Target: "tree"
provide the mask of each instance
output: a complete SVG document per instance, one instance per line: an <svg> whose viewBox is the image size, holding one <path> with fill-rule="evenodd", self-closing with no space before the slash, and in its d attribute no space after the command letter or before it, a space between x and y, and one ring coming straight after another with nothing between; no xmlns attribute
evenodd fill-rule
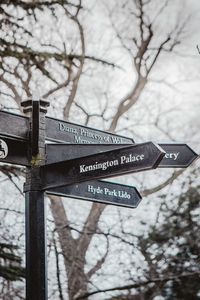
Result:
<svg viewBox="0 0 200 300"><path fill-rule="evenodd" d="M187 16L183 18L177 18L178 12L174 13L173 20L165 20L167 26L159 27L163 16L171 11L172 1L165 1L161 4L155 0L123 1L117 4L113 0L103 6L100 2L91 4L80 1L70 2L57 0L53 1L42 1L3 0L0 5L1 15L1 30L2 34L0 50L0 57L1 71L0 76L1 86L2 108L21 110L20 104L22 100L33 97L36 89L40 97L50 100L52 109L49 111L52 115L56 114L67 120L80 121L86 125L105 126L108 130L113 132L124 127L128 127L128 133L132 132L130 116L138 101L148 89L154 75L168 56L180 45L183 40L186 29L190 20ZM83 222L82 227L72 224L61 198L50 196L50 206L56 231L53 241L57 265L59 269L61 252L67 277L69 299L75 299L88 294L89 284L94 276L101 270L109 254L110 246L110 238L118 238L125 244L134 242L125 240L120 235L112 236L110 230L105 234L99 224L106 206L98 204L92 204L87 216ZM124 94L120 90L119 96L115 94L116 100L111 102L109 85L104 84L110 76L116 78L122 68L118 62L110 60L109 47L121 47L131 63L131 73L130 86ZM105 50L107 56L97 51L91 34L92 26L88 21L93 11L91 5L98 5L106 15L110 23L111 36ZM90 269L86 271L87 259L87 254L95 237L101 237L105 240L105 249ZM158 191L174 181L181 172L177 171L154 188L144 191L146 195ZM60 299L64 299L62 286L60 284L60 275L58 271L57 277ZM17 172L23 175L22 171L17 168L1 169L10 174ZM98 73L102 74L101 79L103 83L100 87L93 77L97 77ZM93 99L95 93L92 91L97 91L95 100L99 108L94 108ZM89 95L89 101L84 99ZM60 247L57 246L58 239ZM134 237L137 241L139 237Z"/></svg>
<svg viewBox="0 0 200 300"><path fill-rule="evenodd" d="M150 286L145 287L145 294L148 294L147 299L150 299L155 291L158 295L162 295L166 299L199 299L199 278L200 274L199 265L199 254L200 242L198 234L199 226L199 186L194 186L194 180L191 175L191 181L187 187L185 192L171 200L171 203L165 200L159 213L164 217L163 223L158 222L151 228L147 237L139 241L141 251L149 263L149 270L148 274Z"/></svg>
<svg viewBox="0 0 200 300"><path fill-rule="evenodd" d="M165 266L163 266L162 275L167 274L168 277L172 276L172 280L169 279L162 287L162 294L168 299L193 299L199 299L199 289L198 285L200 273L199 266L199 259L198 255L200 246L198 233L199 227L199 214L198 210L199 204L199 187L192 186L192 183L186 191L179 196L177 200L178 203L170 208L166 202L163 211L165 218L161 228L153 228L149 236L148 241L149 247L146 249L150 249L153 243L160 249L157 254L157 264L161 263L161 259ZM159 253L163 250L163 254ZM159 268L156 269L159 273Z"/></svg>

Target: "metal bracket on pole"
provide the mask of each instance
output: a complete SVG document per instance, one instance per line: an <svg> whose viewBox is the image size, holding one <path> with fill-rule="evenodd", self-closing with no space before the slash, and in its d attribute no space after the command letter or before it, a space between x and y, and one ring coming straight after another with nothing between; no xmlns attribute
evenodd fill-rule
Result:
<svg viewBox="0 0 200 300"><path fill-rule="evenodd" d="M47 111L46 107L50 104L47 102L42 100L36 101L32 100L28 100L21 103L24 108L24 113L31 113L30 122L30 132L29 137L30 139L29 156L31 168L27 168L26 181L24 187L26 206L25 212L26 232L26 300L47 300L47 272L46 249L46 225L45 208L44 193L41 189L40 167L45 163L45 115Z"/></svg>

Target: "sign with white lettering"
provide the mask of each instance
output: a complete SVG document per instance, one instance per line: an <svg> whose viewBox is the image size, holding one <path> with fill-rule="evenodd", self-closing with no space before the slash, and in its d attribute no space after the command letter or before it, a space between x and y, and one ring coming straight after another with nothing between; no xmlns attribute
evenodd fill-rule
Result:
<svg viewBox="0 0 200 300"><path fill-rule="evenodd" d="M55 188L47 190L48 194L60 196L65 197L73 198L90 201L101 203L133 208L137 207L142 198L141 196L135 187L119 184L103 181L92 181L79 183L73 185L69 185L62 187Z"/></svg>
<svg viewBox="0 0 200 300"><path fill-rule="evenodd" d="M107 132L91 128L56 119L46 117L46 134L48 139L56 141L65 142L72 144L132 144L134 143L133 139L114 134Z"/></svg>
<svg viewBox="0 0 200 300"><path fill-rule="evenodd" d="M159 165L160 168L186 168L191 164L199 157L197 153L196 153L186 144L159 144L163 149L166 153Z"/></svg>
<svg viewBox="0 0 200 300"><path fill-rule="evenodd" d="M134 139L103 131L80 125L75 124L61 120L48 117L46 117L46 139L48 140L67 143L74 144L134 144ZM0 134L4 136L10 137L14 137L18 139L23 139L28 140L29 124L29 118L19 115L4 111L0 111Z"/></svg>
<svg viewBox="0 0 200 300"><path fill-rule="evenodd" d="M47 189L55 187L63 186L80 182L88 181L97 179L117 176L130 173L148 170L156 168L165 154L161 147L151 142L129 146L125 148L118 149L84 157L43 166L41 168L41 177L43 180L43 189Z"/></svg>

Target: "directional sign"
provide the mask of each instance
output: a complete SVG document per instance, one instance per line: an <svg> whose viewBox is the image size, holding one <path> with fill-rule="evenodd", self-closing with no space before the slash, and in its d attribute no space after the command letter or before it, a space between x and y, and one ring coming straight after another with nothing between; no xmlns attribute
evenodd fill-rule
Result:
<svg viewBox="0 0 200 300"><path fill-rule="evenodd" d="M193 161L199 157L187 144L159 144L166 153L164 157L161 162L160 161L159 167L164 168L170 168L168 167L177 168L185 168L189 166Z"/></svg>
<svg viewBox="0 0 200 300"><path fill-rule="evenodd" d="M69 185L62 187L55 188L47 190L48 194L79 199L84 200L107 204L109 204L126 207L135 208L137 207L142 198L141 196L135 187L119 184L112 183L104 181L92 181L79 183L73 185Z"/></svg>
<svg viewBox="0 0 200 300"><path fill-rule="evenodd" d="M128 147L84 157L52 164L41 167L41 174L43 189L47 189L55 187L63 186L80 182L122 175L125 174L142 171L149 170L157 167L160 161L163 157L165 153L162 148L151 142L129 146Z"/></svg>
<svg viewBox="0 0 200 300"><path fill-rule="evenodd" d="M47 138L51 140L58 141L62 142L65 141L71 144L92 144L90 143L97 144L132 144L134 143L133 139L114 134L107 132L83 126L60 120L46 117L46 126Z"/></svg>
<svg viewBox="0 0 200 300"><path fill-rule="evenodd" d="M19 165L28 166L30 165L28 158L28 144L26 141L22 140L18 140L10 138L4 137L0 137L0 162L11 163Z"/></svg>
<svg viewBox="0 0 200 300"><path fill-rule="evenodd" d="M46 163L49 164L58 162L66 160L69 160L86 156L99 153L113 150L129 146L125 144L117 145L100 145L102 146L92 144L86 145L79 145L57 144L46 144ZM187 144L159 144L160 146L166 153L159 165L158 168L185 168L189 166L195 159L199 157Z"/></svg>
<svg viewBox="0 0 200 300"><path fill-rule="evenodd" d="M46 117L46 139L59 142L63 142L73 144L92 144L90 143L99 144L132 144L134 143L133 139L129 138L103 131L75 124L61 120L48 117ZM10 136L15 138L28 140L29 122L29 118L19 115L3 111L0 111L0 134L4 136Z"/></svg>

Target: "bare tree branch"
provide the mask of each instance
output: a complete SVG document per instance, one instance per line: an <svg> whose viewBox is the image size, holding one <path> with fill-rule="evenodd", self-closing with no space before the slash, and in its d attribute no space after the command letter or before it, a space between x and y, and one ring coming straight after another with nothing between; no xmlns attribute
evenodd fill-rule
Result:
<svg viewBox="0 0 200 300"><path fill-rule="evenodd" d="M182 169L174 172L173 173L167 180L166 180L162 183L153 188L149 189L147 189L141 192L142 197L143 196L147 196L155 193L161 190L170 184L171 184L186 170Z"/></svg>
<svg viewBox="0 0 200 300"><path fill-rule="evenodd" d="M115 287L107 289L100 289L96 291L89 293L86 294L75 298L77 300L85 299L91 296L96 294L109 292L114 291L118 291L134 289L140 288L150 284L170 281L174 280L177 281L181 278L187 278L196 276L200 276L200 270L198 271L197 271L185 273L169 276L157 278L152 278L146 281L140 282L122 286Z"/></svg>

